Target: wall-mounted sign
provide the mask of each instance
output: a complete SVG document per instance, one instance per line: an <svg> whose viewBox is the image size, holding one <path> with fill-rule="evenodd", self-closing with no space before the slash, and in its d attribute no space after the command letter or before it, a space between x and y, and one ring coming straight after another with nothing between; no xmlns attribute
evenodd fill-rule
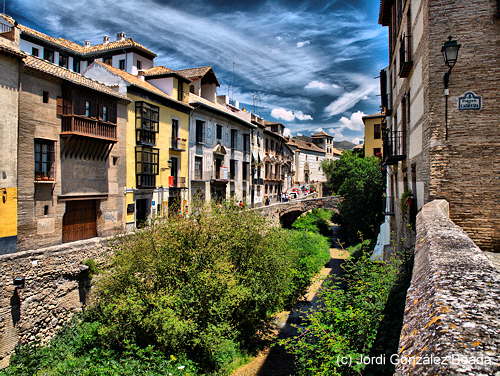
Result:
<svg viewBox="0 0 500 376"><path fill-rule="evenodd" d="M127 207L127 214L133 214L135 210L135 204L131 203L132 204L128 204Z"/></svg>
<svg viewBox="0 0 500 376"><path fill-rule="evenodd" d="M460 97L458 99L458 110L462 111L469 110L480 110L482 107L482 97L477 95L473 92L469 91L465 93Z"/></svg>

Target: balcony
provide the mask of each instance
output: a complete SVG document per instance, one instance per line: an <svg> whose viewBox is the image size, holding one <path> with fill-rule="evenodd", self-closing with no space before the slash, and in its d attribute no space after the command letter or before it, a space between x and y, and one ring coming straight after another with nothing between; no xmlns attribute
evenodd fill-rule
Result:
<svg viewBox="0 0 500 376"><path fill-rule="evenodd" d="M150 146L154 146L156 143L156 132L154 131L149 130L145 129L136 129L136 141L138 144Z"/></svg>
<svg viewBox="0 0 500 376"><path fill-rule="evenodd" d="M410 35L403 35L400 41L399 60L400 64L399 69L399 77L404 78L408 77L413 65L411 57L411 46L410 42L411 40Z"/></svg>
<svg viewBox="0 0 500 376"><path fill-rule="evenodd" d="M264 179L260 178L253 178L253 181L252 181L254 185L263 185L264 183Z"/></svg>
<svg viewBox="0 0 500 376"><path fill-rule="evenodd" d="M117 128L116 124L111 123L96 119L93 119L78 115L62 115L62 130L61 135L75 135L99 139L111 142L117 142Z"/></svg>
<svg viewBox="0 0 500 376"><path fill-rule="evenodd" d="M173 151L185 151L187 147L187 141L188 140L177 137L179 138L173 139L172 140L172 141L170 149Z"/></svg>
<svg viewBox="0 0 500 376"><path fill-rule="evenodd" d="M15 39L14 28L8 25L1 23L0 24L0 36L1 36L12 41L16 40Z"/></svg>
<svg viewBox="0 0 500 376"><path fill-rule="evenodd" d="M385 130L384 135L383 143L384 149L383 153L384 159L384 165L394 165L401 161L406 159L406 149L405 145L404 132L400 131L395 131Z"/></svg>
<svg viewBox="0 0 500 376"><path fill-rule="evenodd" d="M187 188L186 183L186 178L184 177L173 176L169 176L168 183L169 181L169 188Z"/></svg>

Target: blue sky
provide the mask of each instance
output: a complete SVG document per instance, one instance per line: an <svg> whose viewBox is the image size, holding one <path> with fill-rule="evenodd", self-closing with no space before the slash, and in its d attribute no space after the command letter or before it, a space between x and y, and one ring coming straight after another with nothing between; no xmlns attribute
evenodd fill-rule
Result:
<svg viewBox="0 0 500 376"><path fill-rule="evenodd" d="M207 1L133 0L92 0L76 2L64 0L7 0L7 12L19 22L50 34L78 41L90 40L94 43L101 43L103 35L115 36L117 32L123 31L158 54L156 63L175 69L205 65L213 66L221 83L219 94L227 94L239 101L250 111L256 103L258 113L270 120L281 121L287 125L293 134L308 134L321 128L334 135L336 140L349 140L357 142L362 136L362 114L379 112L378 79L380 69L387 65L387 32L377 24L379 0L281 1L239 1L211 0Z"/></svg>

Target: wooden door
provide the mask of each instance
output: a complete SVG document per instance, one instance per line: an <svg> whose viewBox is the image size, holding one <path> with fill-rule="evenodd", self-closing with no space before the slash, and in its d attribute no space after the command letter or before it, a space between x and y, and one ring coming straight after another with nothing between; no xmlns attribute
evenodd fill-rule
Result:
<svg viewBox="0 0 500 376"><path fill-rule="evenodd" d="M81 201L68 201L66 204L66 211L63 218L63 242L68 242L96 237L97 235L97 226L96 221L97 219L96 200L83 200Z"/></svg>

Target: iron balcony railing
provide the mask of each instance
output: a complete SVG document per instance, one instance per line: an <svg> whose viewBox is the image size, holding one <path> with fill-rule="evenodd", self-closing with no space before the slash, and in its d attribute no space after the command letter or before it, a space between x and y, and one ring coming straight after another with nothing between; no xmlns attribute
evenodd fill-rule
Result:
<svg viewBox="0 0 500 376"><path fill-rule="evenodd" d="M395 215L394 204L394 198L391 196L387 196L389 197L385 197L383 203L383 209L384 215L391 215L391 216Z"/></svg>
<svg viewBox="0 0 500 376"><path fill-rule="evenodd" d="M404 135L404 131L396 131L386 130L384 133L384 137L383 141L384 151L383 153L384 157L384 163L387 165L393 165L398 163L406 158L406 151Z"/></svg>
<svg viewBox="0 0 500 376"><path fill-rule="evenodd" d="M185 139L179 138L175 138L177 139L172 139L171 148L171 149L175 150L180 151L186 150L187 140Z"/></svg>
<svg viewBox="0 0 500 376"><path fill-rule="evenodd" d="M184 177L173 176L169 176L169 187L172 188L186 188L186 178Z"/></svg>

